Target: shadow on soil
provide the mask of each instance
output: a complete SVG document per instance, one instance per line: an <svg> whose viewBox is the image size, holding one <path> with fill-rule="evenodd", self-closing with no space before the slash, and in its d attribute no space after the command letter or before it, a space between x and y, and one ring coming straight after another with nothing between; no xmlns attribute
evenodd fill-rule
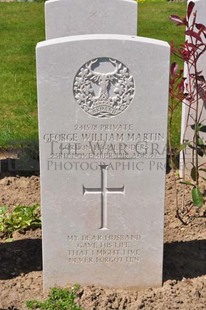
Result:
<svg viewBox="0 0 206 310"><path fill-rule="evenodd" d="M13 278L23 273L29 273L29 272L42 270L42 244L41 239L26 239L10 242L0 244L0 279L5 280Z"/></svg>
<svg viewBox="0 0 206 310"><path fill-rule="evenodd" d="M26 176L39 175L39 161L37 160L25 158L14 159L12 158L8 158L4 159L1 159L0 162L0 179L11 176L15 177L16 176Z"/></svg>
<svg viewBox="0 0 206 310"><path fill-rule="evenodd" d="M39 175L39 150L38 141L33 141L22 141L14 142L12 147L4 149L5 148L0 147L0 178L11 176L24 176Z"/></svg>
<svg viewBox="0 0 206 310"><path fill-rule="evenodd" d="M180 242L166 243L164 246L164 274L163 281L170 280L182 280L182 278L193 278L204 275L206 274L206 240L194 240L192 241L184 242Z"/></svg>
<svg viewBox="0 0 206 310"><path fill-rule="evenodd" d="M182 280L183 277L188 278L193 278L204 275L206 274L206 240L193 240L195 241L182 242L166 243L164 246L164 281L169 280ZM4 280L16 277L22 273L29 273L29 272L42 270L42 246L41 239L25 239L7 243L0 243L0 279Z"/></svg>
<svg viewBox="0 0 206 310"><path fill-rule="evenodd" d="M12 306L13 307L5 308L7 309L3 308L0 308L0 310L21 310L19 309L18 309Z"/></svg>

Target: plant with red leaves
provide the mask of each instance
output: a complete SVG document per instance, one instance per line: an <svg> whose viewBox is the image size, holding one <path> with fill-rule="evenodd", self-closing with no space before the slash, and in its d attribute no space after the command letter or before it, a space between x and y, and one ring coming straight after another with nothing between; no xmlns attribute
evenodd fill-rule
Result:
<svg viewBox="0 0 206 310"><path fill-rule="evenodd" d="M179 57L184 61L187 78L184 78L182 69L179 70L177 63L172 63L170 73L170 103L169 114L170 118L169 123L169 142L170 154L172 154L171 139L171 130L175 109L182 103L187 105L188 109L186 124L184 131L183 140L178 152L185 152L185 149L189 147L192 151L192 163L190 176L193 181L189 182L184 179L182 183L186 184L192 187L192 198L193 206L202 207L204 203L204 193L201 192L199 185L200 178L201 177L200 171L206 172L206 169L202 168L203 164L199 164L199 156L204 157L206 154L206 146L203 140L200 136L202 132L206 132L206 126L201 123L203 109L206 102L206 82L201 70L198 70L198 62L200 58L206 51L206 26L196 22L197 18L197 13L194 9L196 3L190 1L187 8L186 17L182 18L175 15L170 15L170 20L176 23L177 26L182 26L186 27L186 42L178 47L180 48L175 48L173 43L171 43L171 53ZM185 139L186 133L189 127L193 130L194 133L192 141L188 141ZM173 159L171 156L171 168L174 169ZM194 124L189 124L192 119ZM184 161L183 166L187 163Z"/></svg>

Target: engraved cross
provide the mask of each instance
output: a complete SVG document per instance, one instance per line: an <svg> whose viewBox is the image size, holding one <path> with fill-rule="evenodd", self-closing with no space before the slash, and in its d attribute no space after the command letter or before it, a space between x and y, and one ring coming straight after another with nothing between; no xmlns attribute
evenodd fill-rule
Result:
<svg viewBox="0 0 206 310"><path fill-rule="evenodd" d="M103 230L107 230L107 216L108 218L107 209L107 195L110 194L125 194L125 188L124 186L117 188L108 188L107 185L107 171L108 165L100 165L101 173L101 187L99 188L87 188L83 186L83 195L88 194L101 194L101 225L100 229Z"/></svg>

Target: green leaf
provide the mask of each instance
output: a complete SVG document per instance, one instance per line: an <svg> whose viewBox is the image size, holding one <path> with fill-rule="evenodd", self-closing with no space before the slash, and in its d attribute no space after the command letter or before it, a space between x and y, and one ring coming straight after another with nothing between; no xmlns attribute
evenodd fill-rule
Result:
<svg viewBox="0 0 206 310"><path fill-rule="evenodd" d="M190 143L188 143L188 145L191 149L195 149L195 147Z"/></svg>
<svg viewBox="0 0 206 310"><path fill-rule="evenodd" d="M6 243L13 242L15 240L12 238L7 238L5 241Z"/></svg>
<svg viewBox="0 0 206 310"><path fill-rule="evenodd" d="M189 144L189 142L186 142L182 144L178 147L178 151L180 152L184 150Z"/></svg>
<svg viewBox="0 0 206 310"><path fill-rule="evenodd" d="M52 310L84 310L77 304L76 304L75 300L77 297L77 291L75 288L67 289L52 288L48 296L48 299L43 301L44 302L38 301L27 301L26 304L29 309L33 309Z"/></svg>
<svg viewBox="0 0 206 310"><path fill-rule="evenodd" d="M202 157L204 156L204 150L201 148L197 147L197 154ZM194 149L195 149L195 148L194 147Z"/></svg>
<svg viewBox="0 0 206 310"><path fill-rule="evenodd" d="M206 132L206 126L200 123L199 124L195 124L191 125L191 128L194 130L202 132Z"/></svg>
<svg viewBox="0 0 206 310"><path fill-rule="evenodd" d="M194 186L192 187L196 186L192 183L187 181L181 181L180 184L186 184L184 185Z"/></svg>
<svg viewBox="0 0 206 310"><path fill-rule="evenodd" d="M199 178L199 174L198 171L194 165L193 168L191 170L191 177L193 181L195 181Z"/></svg>
<svg viewBox="0 0 206 310"><path fill-rule="evenodd" d="M0 223L0 232L4 232L5 228L5 225L2 223Z"/></svg>
<svg viewBox="0 0 206 310"><path fill-rule="evenodd" d="M195 186L192 190L192 196L193 204L198 207L202 207L204 203L204 199L203 195L200 190L198 186Z"/></svg>
<svg viewBox="0 0 206 310"><path fill-rule="evenodd" d="M204 140L203 139L199 137L198 140L198 146L205 146Z"/></svg>
<svg viewBox="0 0 206 310"><path fill-rule="evenodd" d="M0 209L0 216L5 214L8 209L8 207L6 206L1 206Z"/></svg>
<svg viewBox="0 0 206 310"><path fill-rule="evenodd" d="M19 231L27 229L41 227L40 209L39 205L35 205L35 206L28 207L24 206L19 206L15 207L12 213L7 213L8 207L4 207L6 206L0 208L0 232L1 232L7 236L11 237L14 231Z"/></svg>
<svg viewBox="0 0 206 310"><path fill-rule="evenodd" d="M198 130L198 124L196 125L197 124L193 124L192 126L191 124L191 129L195 130L197 128Z"/></svg>
<svg viewBox="0 0 206 310"><path fill-rule="evenodd" d="M201 124L199 125L201 125L199 129L200 132L202 132L206 133L206 126Z"/></svg>

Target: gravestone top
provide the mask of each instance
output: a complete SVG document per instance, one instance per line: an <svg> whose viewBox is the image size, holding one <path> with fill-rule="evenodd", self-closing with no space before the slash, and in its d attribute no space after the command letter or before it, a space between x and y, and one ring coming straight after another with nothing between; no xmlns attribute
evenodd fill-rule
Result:
<svg viewBox="0 0 206 310"><path fill-rule="evenodd" d="M70 42L83 41L87 42L97 40L104 41L108 40L108 45L110 41L120 41L118 40L125 41L145 43L145 48L148 44L148 46L153 46L151 45L168 48L169 44L166 42L161 40L150 38L143 37L139 37L134 35L114 34L99 34L101 35L96 34L92 34L88 35L86 34L84 35L77 35L65 37L54 38L48 41L42 41L38 43L36 48L37 50L41 47L42 48L49 46L54 46L57 44L62 44L66 42Z"/></svg>
<svg viewBox="0 0 206 310"><path fill-rule="evenodd" d="M37 66L41 181L41 199L43 223L43 264L45 289L55 286L64 286L68 284L93 285L124 288L142 288L162 285L162 279L164 198L167 130L167 114L170 47L166 42L124 35L104 34L93 35L73 36L45 41L37 44Z"/></svg>
<svg viewBox="0 0 206 310"><path fill-rule="evenodd" d="M101 34L105 33L106 34L121 34L136 35L137 29L137 2L132 0L50 0L45 3L46 38L50 39L67 36L89 34L95 34L93 33Z"/></svg>

